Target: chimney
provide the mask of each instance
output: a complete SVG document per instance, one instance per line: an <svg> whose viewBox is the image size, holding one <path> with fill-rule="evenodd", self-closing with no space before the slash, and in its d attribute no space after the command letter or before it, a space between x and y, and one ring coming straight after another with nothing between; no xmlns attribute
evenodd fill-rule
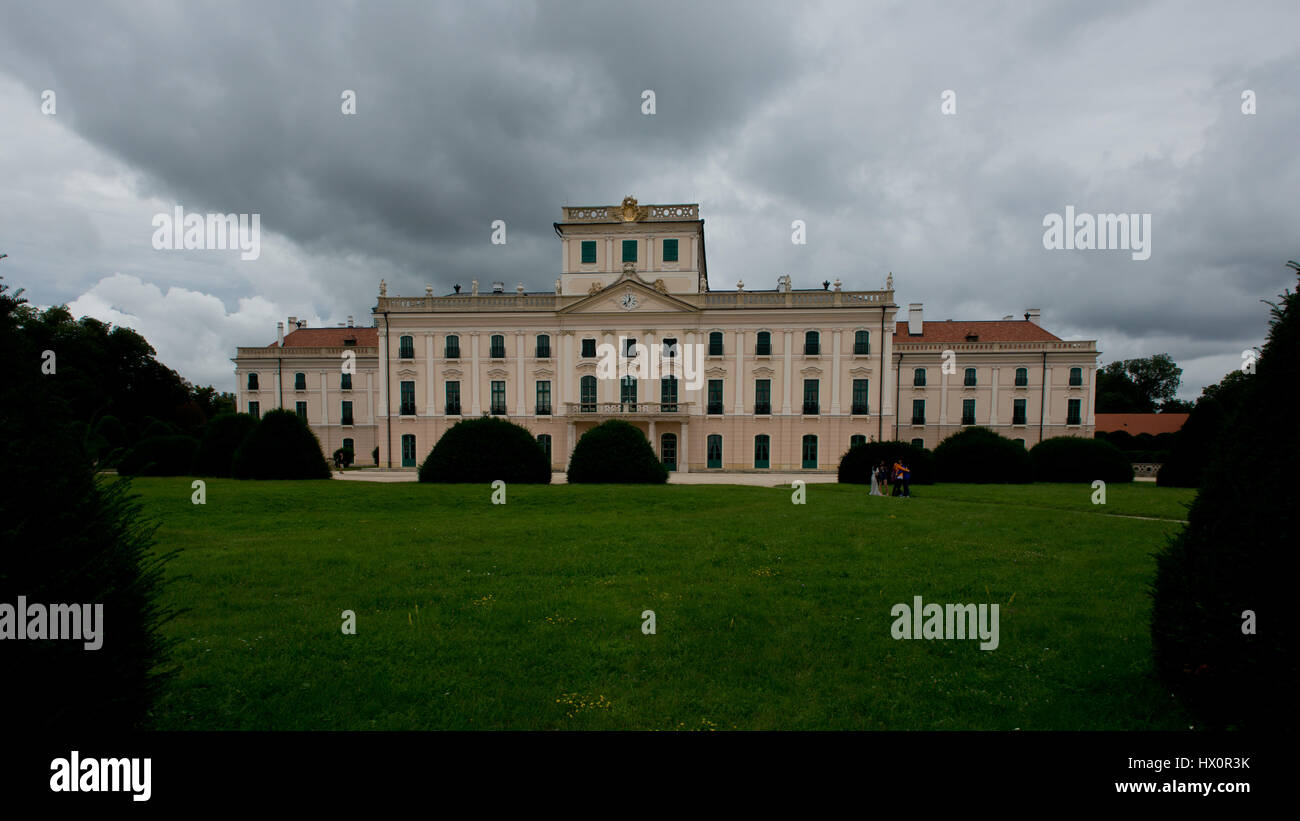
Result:
<svg viewBox="0 0 1300 821"><path fill-rule="evenodd" d="M922 303L910 303L908 309L908 334L918 336L923 334Z"/></svg>
<svg viewBox="0 0 1300 821"><path fill-rule="evenodd" d="M347 327L354 327L354 316L350 314L347 318Z"/></svg>
<svg viewBox="0 0 1300 821"><path fill-rule="evenodd" d="M1040 320L1041 310L1036 308L1026 309L1025 316L1026 320L1036 325L1041 325Z"/></svg>
<svg viewBox="0 0 1300 821"><path fill-rule="evenodd" d="M277 322L277 347L283 347L284 333L284 322Z"/></svg>
<svg viewBox="0 0 1300 821"><path fill-rule="evenodd" d="M288 316L288 326L290 330L290 334L297 326L297 317L293 316Z"/></svg>

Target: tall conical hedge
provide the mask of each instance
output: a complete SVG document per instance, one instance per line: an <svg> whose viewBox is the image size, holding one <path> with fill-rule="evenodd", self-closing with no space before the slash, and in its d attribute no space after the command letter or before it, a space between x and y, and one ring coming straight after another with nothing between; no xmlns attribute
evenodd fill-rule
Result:
<svg viewBox="0 0 1300 821"><path fill-rule="evenodd" d="M460 421L442 435L419 468L419 482L450 483L484 483L502 480L508 484L519 483L549 484L551 477L550 463L538 442L526 428L503 419L487 416Z"/></svg>
<svg viewBox="0 0 1300 821"><path fill-rule="evenodd" d="M332 474L315 433L295 412L283 409L275 409L266 413L237 449L232 460L231 476L242 479L330 479Z"/></svg>
<svg viewBox="0 0 1300 821"><path fill-rule="evenodd" d="M1227 416L1223 405L1215 398L1206 396L1199 400L1176 437L1175 444L1157 476L1157 484L1162 487L1201 487L1204 474L1217 442L1227 423Z"/></svg>
<svg viewBox="0 0 1300 821"><path fill-rule="evenodd" d="M1293 611L1298 517L1300 444L1295 418L1297 387L1300 383L1300 327L1296 294L1288 291L1274 308L1268 338L1238 412L1227 421L1205 473L1206 480L1188 511L1188 525L1158 554L1151 625L1154 663L1159 676L1202 722L1211 727L1276 728L1297 725L1293 686L1299 680ZM1253 635L1248 629L1248 614L1255 616ZM1289 691L1286 704L1278 697L1285 686Z"/></svg>

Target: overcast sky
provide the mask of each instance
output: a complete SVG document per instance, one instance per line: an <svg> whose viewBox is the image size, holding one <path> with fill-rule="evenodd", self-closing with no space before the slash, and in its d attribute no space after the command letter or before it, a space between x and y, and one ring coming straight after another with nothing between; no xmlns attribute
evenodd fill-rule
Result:
<svg viewBox="0 0 1300 821"><path fill-rule="evenodd" d="M232 391L234 348L272 343L276 321L295 314L316 325L369 320L381 276L393 295L442 294L473 279L549 291L561 265L553 227L563 205L605 205L632 194L643 203L700 203L713 289L772 288L784 272L801 288L840 278L846 289L878 289L892 270L899 304L923 302L927 319L996 319L1041 307L1043 325L1063 338L1097 339L1103 362L1168 351L1184 369L1183 399L1240 365L1242 350L1263 342L1270 299L1296 282L1284 262L1300 257L1300 39L1300 4L1285 2L732 3L690 2L244 3L0 2L0 254L0 275L37 305L68 303L73 311L137 328L165 362L193 381ZM239 252L155 250L154 217L180 206L190 211L261 215L261 256L243 261ZM1043 218L1069 206L1081 213L1151 213L1151 258L1137 261L1125 250L1045 250ZM807 223L807 244L790 242L794 219ZM507 244L491 244L492 221L507 224ZM356 93L356 115L341 113L343 90ZM654 90L656 113L642 114L642 92ZM941 110L947 90L955 92L955 115ZM1242 113L1246 90L1253 91L1255 114Z"/></svg>

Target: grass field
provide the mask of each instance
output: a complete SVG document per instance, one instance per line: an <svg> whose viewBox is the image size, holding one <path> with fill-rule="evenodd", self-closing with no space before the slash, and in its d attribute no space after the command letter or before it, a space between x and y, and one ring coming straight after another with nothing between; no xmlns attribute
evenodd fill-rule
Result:
<svg viewBox="0 0 1300 821"><path fill-rule="evenodd" d="M489 487L347 482L208 482L206 506L191 504L190 479L135 479L146 513L159 522L159 548L181 550L169 566L168 603L186 611L167 625L181 668L155 715L160 729L433 729L437 728L646 729L1180 729L1190 723L1152 679L1147 625L1154 552L1179 525L1193 493L1141 484L1109 486L1106 506L1091 505L1088 485L918 487L912 500L868 498L862 486L809 485L806 505L792 505L790 489L725 486L510 486L506 505L491 505ZM918 595L928 603L1000 603L1000 646L983 652L976 641L894 640L889 609ZM356 613L356 635L341 634L343 610ZM643 635L641 613L656 613L657 634Z"/></svg>

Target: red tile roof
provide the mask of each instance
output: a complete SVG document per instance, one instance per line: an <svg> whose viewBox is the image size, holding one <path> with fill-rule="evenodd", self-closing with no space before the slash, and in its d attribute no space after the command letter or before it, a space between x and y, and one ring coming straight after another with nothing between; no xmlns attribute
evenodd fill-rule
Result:
<svg viewBox="0 0 1300 821"><path fill-rule="evenodd" d="M1165 413L1153 414L1131 413L1096 413L1095 418L1095 431L1100 432L1124 431L1134 435L1143 433L1154 434L1176 432L1182 427L1190 414L1184 413Z"/></svg>
<svg viewBox="0 0 1300 821"><path fill-rule="evenodd" d="M372 327L363 327L343 328L335 327L333 328L307 328L297 329L285 335L283 347L344 347L346 339L355 339L355 345L359 347L377 347L377 329ZM274 342L266 347L277 347Z"/></svg>
<svg viewBox="0 0 1300 821"><path fill-rule="evenodd" d="M957 321L948 320L944 321L923 321L923 335L909 336L907 321L899 321L896 326L895 345L911 342L942 343L965 343L967 335L976 334L979 342L1013 342L1060 341L1060 338L1034 323L1023 320Z"/></svg>

